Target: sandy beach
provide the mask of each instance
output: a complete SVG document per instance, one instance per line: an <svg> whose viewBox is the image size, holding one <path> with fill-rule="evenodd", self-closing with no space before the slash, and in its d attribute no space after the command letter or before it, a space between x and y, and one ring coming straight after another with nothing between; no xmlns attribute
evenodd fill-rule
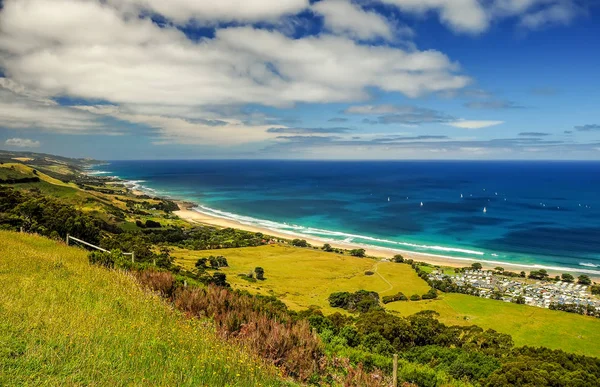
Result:
<svg viewBox="0 0 600 387"><path fill-rule="evenodd" d="M226 228L234 228L252 232L258 232L278 238L287 239L293 239L298 238L303 239L312 245L319 247L328 242L333 248L349 249L364 248L368 256L383 258L391 258L397 254L401 254L404 258L436 265L450 267L462 267L469 266L475 262L481 263L484 269L493 269L500 266L510 271L519 272L524 271L528 273L533 269L527 266L504 263L495 263L470 258L448 257L440 255L420 253L398 249L391 249L371 247L367 248L358 244L339 242L325 241L318 238L313 238L274 231L270 229L247 225L239 222L208 215L193 210L194 204L185 202L177 201L180 210L173 213L179 217L190 222ZM560 271L547 269L548 273L552 276L559 275L567 270ZM594 281L600 281L600 276L596 276L588 274Z"/></svg>

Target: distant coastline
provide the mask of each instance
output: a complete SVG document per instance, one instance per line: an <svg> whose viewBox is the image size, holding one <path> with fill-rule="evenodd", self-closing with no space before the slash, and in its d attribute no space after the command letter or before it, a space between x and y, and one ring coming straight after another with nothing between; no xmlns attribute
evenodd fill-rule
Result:
<svg viewBox="0 0 600 387"><path fill-rule="evenodd" d="M517 272L545 269L553 276L568 272L588 275L595 281L600 281L600 271L583 268L579 268L564 266L552 266L532 263L528 264L513 263L502 261L497 261L482 257L451 256L440 254L413 251L400 248L392 248L348 241L343 241L306 234L299 232L269 228L254 224L249 224L236 220L209 214L201 210L202 204L177 197L173 197L142 185L146 181L140 180L128 180L115 176L113 172L95 170L90 172L95 175L114 179L125 186L137 195L147 195L155 197L163 197L176 201L180 208L175 214L188 222L204 224L219 227L228 227L261 233L283 239L304 239L313 246L320 247L326 243L336 248L349 249L363 248L369 256L384 258L390 258L399 253L406 258L441 266L454 267L462 267L469 266L475 262L481 263L485 269L493 269L499 266L507 270ZM476 251L465 250L475 255ZM460 252L461 249L452 249Z"/></svg>
<svg viewBox="0 0 600 387"><path fill-rule="evenodd" d="M264 227L249 225L236 221L206 214L195 210L199 206L193 202L175 200L181 210L173 212L179 217L191 223L228 228L233 228L253 232L258 232L275 237L285 239L304 239L313 246L320 247L326 243L336 248L349 250L359 248L364 248L367 255L379 258L390 258L399 253L406 259L442 266L458 268L464 267L476 262L480 262L485 270L492 270L496 267L500 266L507 270L519 272L524 271L528 273L533 270L546 269L551 276L559 275L566 272L570 272L589 275L595 281L600 281L600 275L591 270L579 270L571 268L553 268L540 265L526 265L472 258L448 256L410 251L401 249L394 249L348 242L342 242L311 236L307 236L300 233L285 233ZM135 191L136 194L145 194L141 191Z"/></svg>

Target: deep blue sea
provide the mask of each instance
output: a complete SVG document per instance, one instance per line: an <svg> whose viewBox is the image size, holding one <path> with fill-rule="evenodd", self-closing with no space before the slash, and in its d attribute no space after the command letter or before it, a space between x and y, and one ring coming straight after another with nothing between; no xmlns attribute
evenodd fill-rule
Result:
<svg viewBox="0 0 600 387"><path fill-rule="evenodd" d="M99 169L106 175L117 176L153 193L198 203L198 211L280 231L333 240L454 257L557 268L569 268L600 275L600 162L475 162L422 161L374 162L282 161L162 161L115 161Z"/></svg>

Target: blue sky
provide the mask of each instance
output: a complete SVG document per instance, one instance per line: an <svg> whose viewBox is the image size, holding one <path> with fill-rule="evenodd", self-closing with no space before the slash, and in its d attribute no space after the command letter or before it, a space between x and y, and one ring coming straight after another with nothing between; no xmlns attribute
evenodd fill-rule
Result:
<svg viewBox="0 0 600 387"><path fill-rule="evenodd" d="M600 159L600 75L600 5L595 1L575 0L282 0L212 1L190 0L98 0L3 0L0 12L0 148L106 159L207 158L406 159Z"/></svg>

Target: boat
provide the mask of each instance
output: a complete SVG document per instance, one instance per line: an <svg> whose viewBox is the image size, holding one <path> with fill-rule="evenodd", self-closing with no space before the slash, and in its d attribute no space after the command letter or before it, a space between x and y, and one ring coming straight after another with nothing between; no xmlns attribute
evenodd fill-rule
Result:
<svg viewBox="0 0 600 387"><path fill-rule="evenodd" d="M484 207L483 212L483 213L487 213L487 207Z"/></svg>
<svg viewBox="0 0 600 387"><path fill-rule="evenodd" d="M421 208L423 206L423 202L421 202L420 204Z"/></svg>

